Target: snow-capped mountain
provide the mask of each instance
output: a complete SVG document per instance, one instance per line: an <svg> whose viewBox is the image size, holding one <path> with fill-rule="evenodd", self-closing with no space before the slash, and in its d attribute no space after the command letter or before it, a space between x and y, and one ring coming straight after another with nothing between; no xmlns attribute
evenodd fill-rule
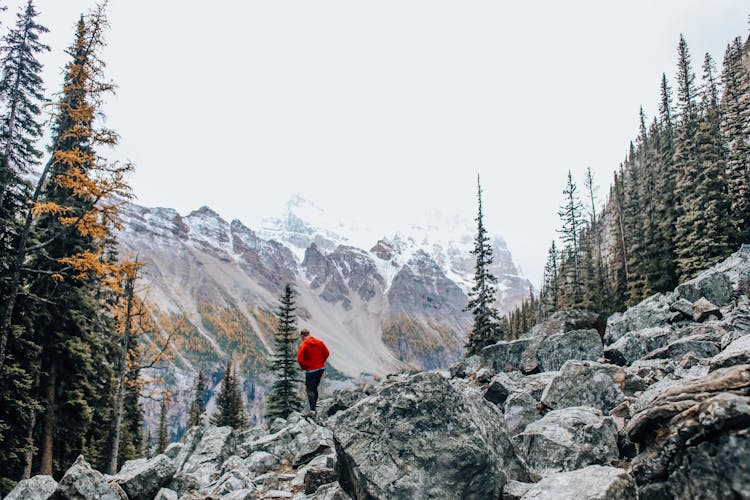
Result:
<svg viewBox="0 0 750 500"><path fill-rule="evenodd" d="M464 309L473 273L472 222L435 216L429 225L412 225L365 245L367 230L339 222L300 196L292 198L280 215L263 220L255 231L237 220L227 221L207 206L183 216L170 209L128 205L123 211L123 228L118 238L123 255L137 255L145 265L143 274L149 300L164 337L173 332L175 381L190 380L189 374L201 367L216 375L223 359L232 356L242 364L250 400L260 400L268 381L267 360L273 349L273 314L285 283L296 285L298 325L307 327L329 345L334 377L380 376L404 367L431 368L449 365L460 356L472 318ZM530 292L531 283L519 275L501 238L496 237L494 271L499 280L499 308L508 311ZM176 391L189 391L189 385Z"/></svg>

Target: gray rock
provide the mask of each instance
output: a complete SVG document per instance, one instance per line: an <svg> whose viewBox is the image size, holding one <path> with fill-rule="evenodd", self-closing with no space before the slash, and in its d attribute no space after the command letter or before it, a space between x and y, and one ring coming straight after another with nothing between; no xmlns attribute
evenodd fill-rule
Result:
<svg viewBox="0 0 750 500"><path fill-rule="evenodd" d="M506 400L504 404L504 415L506 424L511 437L523 431L529 424L541 418L539 411L537 408L538 402L531 395L526 392L514 392Z"/></svg>
<svg viewBox="0 0 750 500"><path fill-rule="evenodd" d="M129 500L124 491L116 484L109 484L101 473L91 468L82 455L76 459L73 465L69 468L59 482L56 490L51 498L58 500L89 500L93 499L104 500Z"/></svg>
<svg viewBox="0 0 750 500"><path fill-rule="evenodd" d="M375 394L338 415L333 423L336 448L339 461L340 483L355 499L378 498L399 499L420 496L428 498L495 498L500 496L502 488L508 479L528 480L528 473L524 461L517 456L499 409L485 400L478 389L458 379L449 380L439 372L426 372L413 375L395 377L377 388ZM446 439L446 429L450 429L450 439Z"/></svg>
<svg viewBox="0 0 750 500"><path fill-rule="evenodd" d="M169 483L177 470L173 461L163 453L150 459L141 459L128 461L124 464L119 473L112 477L112 481L120 486L126 493L130 500L151 500L159 489Z"/></svg>
<svg viewBox="0 0 750 500"><path fill-rule="evenodd" d="M278 417L271 421L268 425L269 432L273 434L274 433L278 432L282 429L287 425L287 421L282 418Z"/></svg>
<svg viewBox="0 0 750 500"><path fill-rule="evenodd" d="M644 359L671 359L679 361L687 354L691 354L698 358L710 358L719 353L719 343L711 340L705 340L705 337L701 335L696 335L674 341L664 347L655 350L644 356Z"/></svg>
<svg viewBox="0 0 750 500"><path fill-rule="evenodd" d="M601 353L601 337L604 333L605 325L604 319L598 314L588 311L580 310L558 311L541 323L534 326L528 336L532 341L522 354L520 365L523 373L533 373L539 371L557 370L568 359L590 359L591 351L596 351L598 343L599 356ZM559 349L547 347L553 337L559 337L570 332L592 329L596 331L597 340L581 335L575 335L566 339L559 338L554 342ZM545 367L541 360L546 356L549 366Z"/></svg>
<svg viewBox="0 0 750 500"><path fill-rule="evenodd" d="M484 392L484 398L493 403L500 405L502 405L511 393L519 391L519 387L515 382L511 376L503 372L494 375Z"/></svg>
<svg viewBox="0 0 750 500"><path fill-rule="evenodd" d="M208 426L204 427L191 429L183 447L176 460L177 470L170 487L180 493L204 488L218 480L221 475L221 465L231 456L235 454L236 448L235 436L231 427L218 427Z"/></svg>
<svg viewBox="0 0 750 500"><path fill-rule="evenodd" d="M465 378L478 371L482 362L482 358L476 354L465 358L463 358L449 367L449 371L452 378Z"/></svg>
<svg viewBox="0 0 750 500"><path fill-rule="evenodd" d="M618 340L627 333L632 331L655 327L669 327L671 317L673 313L669 309L671 302L668 296L661 294L656 294L646 299L640 303L628 309L622 313L616 313L610 316L607 321L607 328L604 337L604 345L610 345Z"/></svg>
<svg viewBox="0 0 750 500"><path fill-rule="evenodd" d="M591 465L611 465L618 457L618 443L617 430L614 420L610 417L603 417L599 410L587 407L573 407L549 412L539 420L528 425L524 431L514 437L514 441L526 456L529 467L536 473L543 477L556 472L574 470Z"/></svg>
<svg viewBox="0 0 750 500"><path fill-rule="evenodd" d="M671 311L676 312L681 314L681 319L686 319L693 320L693 304L689 301L684 298L680 297L674 302L670 304L669 309Z"/></svg>
<svg viewBox="0 0 750 500"><path fill-rule="evenodd" d="M58 483L50 476L42 475L38 475L31 478L20 481L14 488L5 498L5 500L45 500L51 496L57 488Z"/></svg>
<svg viewBox="0 0 750 500"><path fill-rule="evenodd" d="M250 471L241 469L233 469L223 474L216 482L206 489L210 498L221 497L235 491L246 490L254 491L256 488L252 478L256 477Z"/></svg>
<svg viewBox="0 0 750 500"><path fill-rule="evenodd" d="M595 361L601 358L603 354L603 345L598 331L593 329L570 331L550 336L540 345L536 354L538 361L537 367L541 372L558 371L567 360L590 360ZM529 373L528 369L524 365L524 372Z"/></svg>
<svg viewBox="0 0 750 500"><path fill-rule="evenodd" d="M542 395L541 402L546 406L553 409L578 406L590 406L606 413L613 409L625 400L624 388L625 376L624 370L618 366L587 361L569 361L564 364L559 373L549 384Z"/></svg>
<svg viewBox="0 0 750 500"><path fill-rule="evenodd" d="M521 356L531 343L532 341L528 339L519 339L519 340L499 342L485 347L480 353L483 363L490 367L497 372L502 372L512 370L520 370Z"/></svg>
<svg viewBox="0 0 750 500"><path fill-rule="evenodd" d="M746 335L738 338L728 345L723 351L712 358L710 362L710 369L711 371L726 367L742 364L750 364L750 335Z"/></svg>
<svg viewBox="0 0 750 500"><path fill-rule="evenodd" d="M170 443L164 451L163 454L173 460L177 458L184 445L183 443L177 442L173 442L175 443Z"/></svg>
<svg viewBox="0 0 750 500"><path fill-rule="evenodd" d="M553 372L544 372L521 377L516 380L516 383L520 391L528 392L535 400L540 400L544 391L549 384L558 376L559 372L555 371Z"/></svg>
<svg viewBox="0 0 750 500"><path fill-rule="evenodd" d="M157 493L153 500L178 500L179 497L176 491L166 488L161 488Z"/></svg>
<svg viewBox="0 0 750 500"><path fill-rule="evenodd" d="M676 340L678 337L674 330L668 327L653 327L644 329L631 331L626 333L613 343L605 348L603 354L608 361L621 366L626 366L643 357L650 352L666 346L672 341Z"/></svg>
<svg viewBox="0 0 750 500"><path fill-rule="evenodd" d="M638 500L638 494L635 481L632 476L620 468L593 465L574 471L558 473L547 477L530 487L528 491L522 496L522 500Z"/></svg>
<svg viewBox="0 0 750 500"><path fill-rule="evenodd" d="M333 468L325 467L311 467L306 472L304 478L304 493L309 494L316 492L321 485L336 482L338 479L338 474Z"/></svg>
<svg viewBox="0 0 750 500"><path fill-rule="evenodd" d="M221 497L221 500L254 500L258 498L256 489L239 489L231 492Z"/></svg>
<svg viewBox="0 0 750 500"><path fill-rule="evenodd" d="M337 481L333 483L324 485L318 488L316 492L308 496L308 500L351 500L351 498L343 489Z"/></svg>
<svg viewBox="0 0 750 500"><path fill-rule="evenodd" d="M722 262L700 273L697 277L678 286L675 290L675 294L688 300L694 302L704 297L710 302L719 306L724 306L737 296L743 293L747 295L750 291L746 289L750 280L750 251L746 244L740 250Z"/></svg>
<svg viewBox="0 0 750 500"><path fill-rule="evenodd" d="M503 490L502 496L502 500L520 500L527 491L533 486L531 483L527 483L516 481L510 480L505 486Z"/></svg>
<svg viewBox="0 0 750 500"><path fill-rule="evenodd" d="M255 475L260 475L264 474L273 468L281 464L281 459L277 456L265 451L256 451L244 460L242 468L250 472Z"/></svg>
<svg viewBox="0 0 750 500"><path fill-rule="evenodd" d="M372 393L372 385L367 385L361 389L349 390L338 390L333 393L330 398L326 398L318 403L318 414L324 418L329 417L340 411L344 410L352 406L365 397Z"/></svg>

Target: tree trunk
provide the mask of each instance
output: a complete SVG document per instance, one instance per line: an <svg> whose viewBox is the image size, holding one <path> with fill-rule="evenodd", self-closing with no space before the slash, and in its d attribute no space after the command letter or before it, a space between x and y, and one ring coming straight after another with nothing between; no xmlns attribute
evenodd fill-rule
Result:
<svg viewBox="0 0 750 500"><path fill-rule="evenodd" d="M34 408L29 411L29 424L27 434L27 448L24 454L24 469L22 479L29 479L31 476L35 448L34 443L34 432L36 424L37 412ZM37 361L35 369L36 375L35 373L34 391L38 390L40 379L40 369Z"/></svg>
<svg viewBox="0 0 750 500"><path fill-rule="evenodd" d="M118 386L113 419L113 434L110 459L108 469L108 473L112 475L117 474L119 449L124 401L125 385L127 373L127 361L129 349L131 330L131 319L133 292L134 283L136 274L129 278L128 276L125 287L125 291L127 303L124 330L124 335L120 359L120 367L118 377Z"/></svg>
<svg viewBox="0 0 750 500"><path fill-rule="evenodd" d="M41 456L40 475L52 475L53 471L54 432L55 422L55 404L56 382L56 372L54 362L50 368L45 388L46 407L44 416L41 449Z"/></svg>

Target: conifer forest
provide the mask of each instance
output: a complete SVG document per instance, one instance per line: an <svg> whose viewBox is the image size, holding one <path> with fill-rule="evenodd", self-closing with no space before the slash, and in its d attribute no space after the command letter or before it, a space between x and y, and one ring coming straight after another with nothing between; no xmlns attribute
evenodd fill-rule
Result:
<svg viewBox="0 0 750 500"><path fill-rule="evenodd" d="M551 412L550 389L498 395L491 383L506 367L483 359L494 346L519 339L557 313L593 314L603 319L624 311L659 293L668 293L750 244L750 39L746 33L728 39L722 61L692 54L686 37L675 33L674 66L655 76L658 110L634 112L640 130L634 138L623 137L623 158L611 178L597 179L590 167L582 179L569 172L559 195L559 230L551 235L542 283L503 311L497 306L499 250L486 225L487 199L493 195L471 165L463 166L476 191L475 237L463 259L470 262L469 284L463 292L422 249L410 252L398 274L393 263L406 242L381 240L368 252L313 236L297 254L270 238L263 240L237 221L222 224L232 233L232 250L246 258L244 268L262 286L245 292L215 292L222 300L197 302L198 313L161 309L151 299L147 277L154 260L138 252L123 252L119 242L125 214L140 223L132 207L135 197L129 181L137 166L120 158L120 134L107 125L106 104L117 88L104 57L110 23L107 0L84 12L68 35L67 62L58 80L44 80L41 60L51 49L35 0L25 0L18 12L3 11L12 22L0 26L0 477L0 499L22 481L40 475L60 480L82 455L92 469L114 477L129 460L169 456L173 443L208 436L214 428L232 428L232 447L246 439L243 461L260 453L283 456L270 436L300 448L272 465L280 475L313 464L320 476L297 485L296 494L311 494L335 477L343 495L313 498L421 498L414 491L429 491L424 498L450 498L445 489L400 491L397 479L384 479L382 489L366 490L380 479L363 480L369 458L360 460L361 471L346 446L365 436L379 439L404 430L391 422L418 407L418 422L433 436L456 428L464 413L489 422L500 410L483 408L486 399L508 413L506 401L534 397L535 407ZM350 401L344 397L320 404L321 420L360 403L361 415L348 411L329 421L336 444L311 446L284 425L302 426L310 437L328 436L321 421L299 419L306 406L297 361L298 329L316 316L320 303L333 305L349 329L371 324L356 312L385 309L391 316L379 319L377 340L355 350L383 362L383 373L363 369L359 378L327 365L324 386L357 388L363 394ZM474 440L450 457L478 467L476 484L492 485L487 496L468 484L461 498L497 498L509 482L542 484L533 463L502 461L510 439L496 440L487 457L475 458ZM362 445L376 456L417 456L423 440L393 453ZM448 374L482 384L483 398L448 381ZM168 237L187 239L184 218L172 216ZM329 343L334 365L346 345L348 334ZM471 460L503 463L511 473L488 472ZM187 390L176 390L175 365L190 375ZM630 450L646 431L637 427L630 442L619 435L617 444ZM168 481L137 495L124 487L131 498L153 498ZM204 490L189 498L221 498L230 490ZM195 274L174 287L176 295L203 279ZM324 448L339 460L337 467L315 458ZM486 379L472 361L481 358L494 370ZM409 395L389 395L409 377ZM190 215L214 220L209 208ZM439 401L434 408L419 406L429 398ZM222 253L216 260L221 265L232 260ZM341 361L348 369L362 358ZM407 475L411 466L398 466L399 474ZM211 488L223 473L218 465ZM177 480L170 488L189 488ZM263 307L249 304L261 296ZM239 296L248 304L232 303Z"/></svg>

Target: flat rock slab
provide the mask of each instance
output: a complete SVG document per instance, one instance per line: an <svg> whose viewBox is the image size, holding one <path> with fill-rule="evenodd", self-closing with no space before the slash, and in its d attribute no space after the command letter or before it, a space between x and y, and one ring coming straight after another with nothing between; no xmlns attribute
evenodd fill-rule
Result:
<svg viewBox="0 0 750 500"><path fill-rule="evenodd" d="M617 426L611 417L604 417L599 410L587 407L573 407L549 412L539 420L529 424L523 432L513 437L520 450L526 455L529 467L536 473L543 477L556 472L575 470L590 465L609 465L619 458Z"/></svg>
<svg viewBox="0 0 750 500"><path fill-rule="evenodd" d="M528 472L524 461L518 457L505 425L502 413L495 405L487 402L477 388L460 379L449 380L439 372L425 372L414 375L398 375L377 388L375 394L329 420L333 429L342 487L356 499L456 498L471 499L498 498L507 479L528 480Z"/></svg>
<svg viewBox="0 0 750 500"><path fill-rule="evenodd" d="M624 388L625 378L625 371L619 366L586 361L569 361L564 364L559 373L549 384L542 395L541 402L546 406L553 409L578 406L588 406L598 409L606 414L625 400Z"/></svg>
<svg viewBox="0 0 750 500"><path fill-rule="evenodd" d="M520 499L524 500L638 500L638 494L634 478L623 469L594 465L579 470L559 473L549 476L532 485Z"/></svg>
<svg viewBox="0 0 750 500"><path fill-rule="evenodd" d="M746 364L750 364L750 334L738 338L729 344L723 351L712 358L710 364L710 370L713 371L718 369L736 365Z"/></svg>

